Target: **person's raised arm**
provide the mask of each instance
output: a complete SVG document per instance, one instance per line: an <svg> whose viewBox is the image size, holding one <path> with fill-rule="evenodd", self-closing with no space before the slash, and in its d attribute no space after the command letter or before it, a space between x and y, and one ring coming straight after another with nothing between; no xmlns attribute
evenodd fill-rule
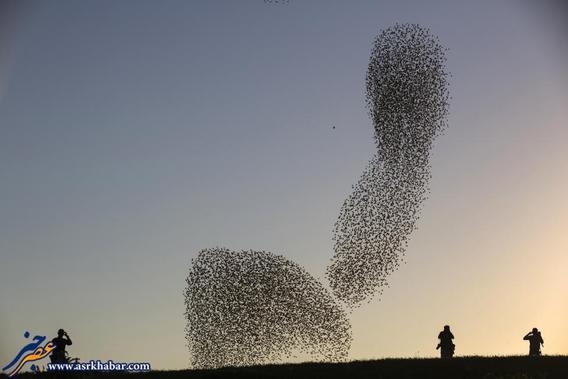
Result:
<svg viewBox="0 0 568 379"><path fill-rule="evenodd" d="M530 336L532 332L530 332L526 334L523 338L523 340L529 340L530 338Z"/></svg>
<svg viewBox="0 0 568 379"><path fill-rule="evenodd" d="M67 340L67 344L70 345L72 345L72 342L68 334L66 333L64 334Z"/></svg>

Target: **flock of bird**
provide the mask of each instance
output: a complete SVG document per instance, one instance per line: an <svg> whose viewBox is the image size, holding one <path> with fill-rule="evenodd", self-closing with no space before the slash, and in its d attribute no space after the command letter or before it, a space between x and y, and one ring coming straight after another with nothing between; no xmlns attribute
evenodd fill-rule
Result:
<svg viewBox="0 0 568 379"><path fill-rule="evenodd" d="M336 297L351 308L381 292L387 284L387 276L398 268L403 259L409 237L416 225L422 204L427 195L430 175L429 155L435 137L445 129L448 110L448 74L445 68L445 50L428 31L415 24L403 24L382 31L376 39L372 51L366 79L366 101L374 127L374 137L378 151L370 161L351 194L344 202L334 229L334 257L326 272L331 287Z"/></svg>
<svg viewBox="0 0 568 379"><path fill-rule="evenodd" d="M445 129L448 112L448 74L445 67L445 50L428 30L414 24L397 24L382 31L375 40L367 72L366 87L366 101L374 128L377 151L341 208L334 230L334 255L326 271L331 291L297 264L283 257L263 251L236 251L220 248L202 250L192 262L186 282L185 297L186 334L192 367L199 368L250 365L277 361L291 356L299 350L315 360L336 361L347 358L351 342L351 326L345 309L350 310L380 294L388 283L388 275L395 271L403 261L407 243L419 217L421 206L427 195L430 176L429 154L435 138Z"/></svg>
<svg viewBox="0 0 568 379"><path fill-rule="evenodd" d="M281 256L262 251L232 251L220 248L202 250L194 261L187 279L187 286L185 295L188 338L192 367L211 368L224 366L249 365L276 361L300 351L308 355L332 361L346 359L351 341L350 326L346 313L338 305L326 288L299 265Z"/></svg>

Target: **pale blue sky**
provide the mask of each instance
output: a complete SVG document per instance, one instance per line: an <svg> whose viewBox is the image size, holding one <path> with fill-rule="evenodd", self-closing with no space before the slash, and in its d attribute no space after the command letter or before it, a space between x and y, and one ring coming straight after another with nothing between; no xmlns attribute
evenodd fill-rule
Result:
<svg viewBox="0 0 568 379"><path fill-rule="evenodd" d="M331 231L342 203L373 153L372 129L364 107L364 77L372 42L379 30L400 21L427 25L448 49L448 69L452 72L450 129L437 141L432 157L432 192L407 251L407 264L395 274L381 301L375 301L353 313L353 360L386 356L433 356L437 332L446 322L454 326L458 354L524 354L529 348L519 339L535 325L544 331L546 354L568 354L568 235L568 203L565 196L568 185L568 14L560 2L468 1L292 1L278 6L256 1L100 1L30 2L17 9L3 1L0 10L0 94L0 363L10 360L23 344L22 332L53 334L63 326L75 340L70 353L83 359L149 361L155 368L185 368L188 355L185 345L182 289L191 258L203 247L222 246L232 249L262 249L283 254L321 278L332 254Z"/></svg>

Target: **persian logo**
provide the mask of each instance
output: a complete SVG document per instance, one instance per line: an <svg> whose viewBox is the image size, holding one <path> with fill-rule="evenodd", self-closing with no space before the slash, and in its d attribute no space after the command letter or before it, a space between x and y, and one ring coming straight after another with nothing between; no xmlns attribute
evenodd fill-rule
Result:
<svg viewBox="0 0 568 379"><path fill-rule="evenodd" d="M35 342L27 343L17 354L12 361L1 369L10 377L18 373L23 368L26 363L31 362L38 361L48 356L55 347L54 343L51 341L47 342L44 346L41 346L47 337L37 335L31 340ZM38 371L39 368L34 364L30 368L34 371ZM24 334L24 338L29 339L30 334L27 330Z"/></svg>

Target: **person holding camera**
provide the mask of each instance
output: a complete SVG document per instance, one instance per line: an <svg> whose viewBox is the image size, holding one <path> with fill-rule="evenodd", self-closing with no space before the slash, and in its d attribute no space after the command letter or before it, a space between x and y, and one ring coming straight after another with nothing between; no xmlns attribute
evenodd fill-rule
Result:
<svg viewBox="0 0 568 379"><path fill-rule="evenodd" d="M544 342L540 332L537 328L533 328L532 331L527 334L523 337L523 340L528 340L529 342L529 356L537 356L541 355L541 351L540 349L541 345L544 345Z"/></svg>
<svg viewBox="0 0 568 379"><path fill-rule="evenodd" d="M67 363L67 359L65 347L73 344L67 333L62 329L58 329L57 337L53 338L52 342L54 343L55 347L52 352L50 358L52 363Z"/></svg>

